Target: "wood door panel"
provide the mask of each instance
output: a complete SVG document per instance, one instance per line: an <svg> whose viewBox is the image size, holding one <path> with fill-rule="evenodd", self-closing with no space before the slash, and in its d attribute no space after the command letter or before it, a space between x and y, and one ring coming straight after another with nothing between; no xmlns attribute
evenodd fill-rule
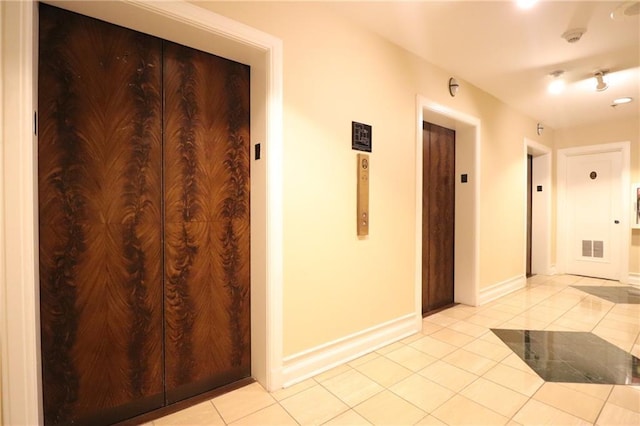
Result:
<svg viewBox="0 0 640 426"><path fill-rule="evenodd" d="M423 135L423 272L423 313L454 303L454 283L453 279L454 263L455 201L455 131L431 124L425 123Z"/></svg>
<svg viewBox="0 0 640 426"><path fill-rule="evenodd" d="M106 424L161 406L163 401L162 363L161 164L160 72L161 42L157 39L41 4L40 9L38 181L39 188L40 292L44 414L46 424L77 422Z"/></svg>
<svg viewBox="0 0 640 426"><path fill-rule="evenodd" d="M165 250L166 324L165 331L167 396L170 402L184 398L193 392L215 387L250 375L250 310L249 147L249 70L246 66L171 43L165 43L164 70L165 128Z"/></svg>

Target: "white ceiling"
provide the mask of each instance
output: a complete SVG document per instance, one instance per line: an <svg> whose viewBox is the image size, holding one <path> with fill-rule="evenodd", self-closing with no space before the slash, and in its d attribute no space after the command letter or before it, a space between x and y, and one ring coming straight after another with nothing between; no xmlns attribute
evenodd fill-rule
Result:
<svg viewBox="0 0 640 426"><path fill-rule="evenodd" d="M630 15L631 10L638 10L638 2L613 1L540 1L528 10L519 9L513 1L410 1L329 2L329 7L449 72L455 77L469 82L545 125L557 129L640 115L640 15ZM555 70L563 70L567 86L562 94L550 95L546 87L552 78L548 75ZM601 68L611 70L605 78L609 85L607 90L596 93L593 73ZM561 37L568 29L585 28L586 32L578 42L571 44ZM632 9L615 21L609 14L623 3ZM630 104L611 107L613 99L625 96L635 98Z"/></svg>

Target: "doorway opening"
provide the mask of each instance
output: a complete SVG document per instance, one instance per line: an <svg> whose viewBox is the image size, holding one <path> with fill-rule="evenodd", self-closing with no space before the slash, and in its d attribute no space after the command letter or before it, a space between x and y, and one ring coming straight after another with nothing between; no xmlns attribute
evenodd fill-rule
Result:
<svg viewBox="0 0 640 426"><path fill-rule="evenodd" d="M527 213L527 217L526 224L527 222L526 243L526 277L528 278L534 275L532 272L531 264L532 258L531 254L532 250L532 194L533 190L532 185L532 175L533 171L532 168L533 156L527 153L527 185L526 183L527 201L526 205Z"/></svg>
<svg viewBox="0 0 640 426"><path fill-rule="evenodd" d="M443 106L421 96L417 96L416 155L416 238L415 307L416 317L422 320L422 264L423 244L422 240L423 150L423 122L428 122L449 129L455 130L455 173L454 254L454 302L475 306L479 305L479 205L480 183L480 119Z"/></svg>
<svg viewBox="0 0 640 426"><path fill-rule="evenodd" d="M524 140L524 155L523 160L526 164L525 169L524 183L526 187L526 210L525 225L526 243L523 266L527 276L539 274L550 275L554 273L551 263L551 166L552 156L550 148L529 139Z"/></svg>

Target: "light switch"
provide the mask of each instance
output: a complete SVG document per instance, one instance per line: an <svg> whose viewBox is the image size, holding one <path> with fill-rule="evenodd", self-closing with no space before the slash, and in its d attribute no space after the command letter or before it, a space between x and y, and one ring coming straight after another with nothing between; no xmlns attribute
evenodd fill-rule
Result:
<svg viewBox="0 0 640 426"><path fill-rule="evenodd" d="M357 157L358 162L357 185L357 236L367 236L369 231L369 172L370 168L369 157L367 154L358 154Z"/></svg>

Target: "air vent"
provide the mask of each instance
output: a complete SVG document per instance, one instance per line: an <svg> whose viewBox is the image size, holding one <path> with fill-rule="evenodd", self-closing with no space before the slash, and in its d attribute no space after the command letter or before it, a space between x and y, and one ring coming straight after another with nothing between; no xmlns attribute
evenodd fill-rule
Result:
<svg viewBox="0 0 640 426"><path fill-rule="evenodd" d="M604 258L604 242L602 241L582 240L582 257Z"/></svg>
<svg viewBox="0 0 640 426"><path fill-rule="evenodd" d="M603 241L593 241L593 257L596 258L603 258Z"/></svg>

